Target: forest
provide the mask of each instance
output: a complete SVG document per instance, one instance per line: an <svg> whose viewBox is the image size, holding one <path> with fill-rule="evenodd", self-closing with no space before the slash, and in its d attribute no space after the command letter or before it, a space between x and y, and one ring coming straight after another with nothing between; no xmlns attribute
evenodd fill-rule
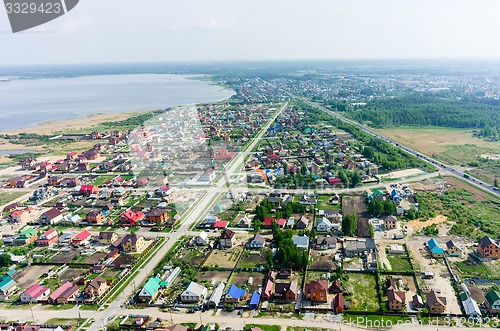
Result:
<svg viewBox="0 0 500 331"><path fill-rule="evenodd" d="M483 137L498 138L500 129L500 104L496 103L488 102L482 99L446 99L428 95L412 94L396 98L378 99L369 101L366 106L355 111L347 113L349 117L357 121L366 122L370 122L374 127L393 126L434 126L475 129L480 129L478 135Z"/></svg>

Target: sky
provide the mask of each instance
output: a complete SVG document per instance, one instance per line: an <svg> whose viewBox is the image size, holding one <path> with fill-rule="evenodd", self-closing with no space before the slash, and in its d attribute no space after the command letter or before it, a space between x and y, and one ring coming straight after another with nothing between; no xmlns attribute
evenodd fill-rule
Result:
<svg viewBox="0 0 500 331"><path fill-rule="evenodd" d="M499 59L500 0L309 0L80 0L79 4L67 14L41 26L14 35L11 31L5 9L0 7L0 65L182 61L192 62L238 60L350 59Z"/></svg>

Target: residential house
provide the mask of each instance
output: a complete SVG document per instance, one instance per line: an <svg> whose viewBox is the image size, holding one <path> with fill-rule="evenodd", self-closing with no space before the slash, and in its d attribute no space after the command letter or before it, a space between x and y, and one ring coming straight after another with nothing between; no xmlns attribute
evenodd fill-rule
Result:
<svg viewBox="0 0 500 331"><path fill-rule="evenodd" d="M79 194L80 194L87 197L98 193L99 192L99 188L97 186L93 185L81 185L79 189Z"/></svg>
<svg viewBox="0 0 500 331"><path fill-rule="evenodd" d="M4 276L0 276L0 295L5 296L9 295L10 293L14 291L16 287L16 283L11 277L7 275L2 275Z"/></svg>
<svg viewBox="0 0 500 331"><path fill-rule="evenodd" d="M72 238L71 243L77 245L84 245L90 242L92 236L88 230L84 229L75 236Z"/></svg>
<svg viewBox="0 0 500 331"><path fill-rule="evenodd" d="M146 221L149 223L157 224L161 224L165 223L168 219L169 218L166 209L156 207L146 214Z"/></svg>
<svg viewBox="0 0 500 331"><path fill-rule="evenodd" d="M56 223L63 219L62 213L56 208L52 208L42 214L39 219L39 224L42 225L51 225Z"/></svg>
<svg viewBox="0 0 500 331"><path fill-rule="evenodd" d="M134 212L130 209L128 209L120 215L120 222L119 220L120 225L125 226L134 226L140 221L144 218L144 213L141 211Z"/></svg>
<svg viewBox="0 0 500 331"><path fill-rule="evenodd" d="M265 239L259 234L255 234L250 240L248 246L251 249L259 249L265 246Z"/></svg>
<svg viewBox="0 0 500 331"><path fill-rule="evenodd" d="M201 231L194 239L194 244L198 245L199 246L205 246L209 244L209 239L208 235L205 231Z"/></svg>
<svg viewBox="0 0 500 331"><path fill-rule="evenodd" d="M296 229L306 229L308 227L309 221L304 215L302 215L295 225Z"/></svg>
<svg viewBox="0 0 500 331"><path fill-rule="evenodd" d="M181 294L181 301L184 303L196 303L204 301L207 295L207 288L204 286L194 282L190 282L186 288Z"/></svg>
<svg viewBox="0 0 500 331"><path fill-rule="evenodd" d="M323 250L336 248L337 238L338 237L322 236L318 236L317 238L316 236L314 243L313 242L313 247L318 250Z"/></svg>
<svg viewBox="0 0 500 331"><path fill-rule="evenodd" d="M22 245L28 245L34 242L38 239L38 236L37 231L30 227L26 227L19 235L19 236L14 239L14 244L19 246Z"/></svg>
<svg viewBox="0 0 500 331"><path fill-rule="evenodd" d="M220 221L218 217L216 216L210 215L205 218L205 222L208 226L209 225L213 226L216 222Z"/></svg>
<svg viewBox="0 0 500 331"><path fill-rule="evenodd" d="M444 257L444 250L434 238L432 238L427 242L427 246L432 256L436 258L440 258Z"/></svg>
<svg viewBox="0 0 500 331"><path fill-rule="evenodd" d="M306 236L305 235L301 236L296 235L292 237L292 240L296 247L300 250L307 250L309 246L309 238Z"/></svg>
<svg viewBox="0 0 500 331"><path fill-rule="evenodd" d="M328 284L329 283L325 280L320 280L316 281L313 281L306 285L304 291L306 300L310 300L313 304L318 303L323 303L327 302Z"/></svg>
<svg viewBox="0 0 500 331"><path fill-rule="evenodd" d="M236 234L234 231L230 230L224 230L226 231L222 232L219 240L221 248L222 247L230 248L233 247L235 244L236 238Z"/></svg>
<svg viewBox="0 0 500 331"><path fill-rule="evenodd" d="M446 309L447 300L446 297L439 296L437 292L433 289L432 289L428 295L427 293L427 306L430 313L437 314L443 314Z"/></svg>
<svg viewBox="0 0 500 331"><path fill-rule="evenodd" d="M249 304L250 309L257 310L260 302L261 296L261 294L259 290L257 290L253 292L250 299Z"/></svg>
<svg viewBox="0 0 500 331"><path fill-rule="evenodd" d="M188 331L189 329L189 328L180 324L175 324L173 325L168 327L160 328L156 328L155 331Z"/></svg>
<svg viewBox="0 0 500 331"><path fill-rule="evenodd" d="M124 251L128 253L134 253L141 252L145 247L147 243L144 237L136 234L127 234L123 239L121 243L121 245Z"/></svg>
<svg viewBox="0 0 500 331"><path fill-rule="evenodd" d="M225 303L236 303L244 300L247 298L247 294L246 290L243 289L236 286L236 285L232 284L226 294L224 300Z"/></svg>
<svg viewBox="0 0 500 331"><path fill-rule="evenodd" d="M88 283L84 290L85 294L86 297L90 299L96 298L101 296L108 288L109 287L106 280L101 277L96 277Z"/></svg>
<svg viewBox="0 0 500 331"><path fill-rule="evenodd" d="M477 248L477 252L484 258L489 259L496 259L500 258L500 241L495 241L491 238L487 236L486 236L479 240Z"/></svg>
<svg viewBox="0 0 500 331"><path fill-rule="evenodd" d="M448 240L450 241L446 242L446 248L448 256L461 257L463 251L462 250L453 240Z"/></svg>
<svg viewBox="0 0 500 331"><path fill-rule="evenodd" d="M332 229L333 225L328 218L324 217L322 217L317 223L316 227L316 231L319 232L330 232Z"/></svg>
<svg viewBox="0 0 500 331"><path fill-rule="evenodd" d="M67 282L61 286L57 289L49 296L48 301L49 303L66 304L75 300L76 297L79 292L79 287L75 285L74 286L71 282Z"/></svg>
<svg viewBox="0 0 500 331"><path fill-rule="evenodd" d="M98 224L102 224L105 218L102 212L98 210L94 209L95 210L92 210L86 214L86 221L91 224L97 225Z"/></svg>
<svg viewBox="0 0 500 331"><path fill-rule="evenodd" d="M344 252L346 257L352 257L357 256L360 254L369 254L375 251L376 246L374 240L370 238L347 238L344 242Z"/></svg>
<svg viewBox="0 0 500 331"><path fill-rule="evenodd" d="M265 228L271 228L273 223L275 223L277 224L279 228L284 228L286 221L287 220L283 219L276 220L276 218L272 217L266 217L263 224Z"/></svg>
<svg viewBox="0 0 500 331"><path fill-rule="evenodd" d="M390 215L392 216L387 216L384 220L384 226L387 230L396 229L397 227L397 220L396 216L394 216Z"/></svg>
<svg viewBox="0 0 500 331"><path fill-rule="evenodd" d="M21 293L19 300L24 303L35 303L49 295L50 291L48 287L40 285L36 283L32 285L26 290Z"/></svg>
<svg viewBox="0 0 500 331"><path fill-rule="evenodd" d="M243 217L238 221L236 226L240 228L249 228L251 225L251 221L246 215Z"/></svg>
<svg viewBox="0 0 500 331"><path fill-rule="evenodd" d="M406 304L405 301L406 300L405 293L404 291L398 291L394 289L392 289L387 291L388 303L388 307L390 311L402 311Z"/></svg>
<svg viewBox="0 0 500 331"><path fill-rule="evenodd" d="M500 291L492 289L485 295L485 300L484 304L488 312L493 314L500 313Z"/></svg>
<svg viewBox="0 0 500 331"><path fill-rule="evenodd" d="M141 290L138 295L139 300L148 302L155 299L157 297L159 289L160 289L160 283L161 281L159 277L150 277L144 286Z"/></svg>
<svg viewBox="0 0 500 331"><path fill-rule="evenodd" d="M30 210L32 209L16 209L9 213L9 220L13 223L23 223L27 222L30 218Z"/></svg>
<svg viewBox="0 0 500 331"><path fill-rule="evenodd" d="M275 285L274 300L277 301L286 301L288 302L295 301L298 293L298 289L297 282L295 281L290 281L292 282L282 283L276 283Z"/></svg>
<svg viewBox="0 0 500 331"><path fill-rule="evenodd" d="M329 292L332 293L341 293L342 291L342 287L339 279L336 279L329 288Z"/></svg>
<svg viewBox="0 0 500 331"><path fill-rule="evenodd" d="M13 202L15 203L8 204L5 208L4 206L3 212L10 212L19 207L19 203L17 202Z"/></svg>
<svg viewBox="0 0 500 331"><path fill-rule="evenodd" d="M420 309L424 307L424 303L422 297L420 295L416 294L412 297L412 299L411 304L414 309Z"/></svg>
<svg viewBox="0 0 500 331"><path fill-rule="evenodd" d="M325 217L331 221L332 222L338 223L342 221L342 215L339 209L326 209L324 210L319 210L318 213L319 216Z"/></svg>
<svg viewBox="0 0 500 331"><path fill-rule="evenodd" d="M463 301L462 302L465 312L468 318L473 318L478 319L476 318L481 318L482 315L479 306L475 300L469 297L467 297L467 299Z"/></svg>
<svg viewBox="0 0 500 331"><path fill-rule="evenodd" d="M54 244L58 241L58 235L57 231L53 229L50 229L46 231L36 240L36 245L39 246L50 246Z"/></svg>
<svg viewBox="0 0 500 331"><path fill-rule="evenodd" d="M117 233L109 231L103 231L99 233L99 235L98 239L100 244L105 245L110 245L112 244L119 238Z"/></svg>
<svg viewBox="0 0 500 331"><path fill-rule="evenodd" d="M345 309L346 305L345 300L343 294L339 292L335 297L333 301L333 308L336 313L343 313Z"/></svg>

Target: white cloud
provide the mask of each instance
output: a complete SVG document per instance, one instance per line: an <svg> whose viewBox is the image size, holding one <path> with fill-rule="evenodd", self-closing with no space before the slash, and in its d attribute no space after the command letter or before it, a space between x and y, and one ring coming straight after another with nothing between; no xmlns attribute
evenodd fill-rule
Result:
<svg viewBox="0 0 500 331"><path fill-rule="evenodd" d="M63 21L62 26L62 33L68 35L83 31L90 31L94 29L94 24L91 18L86 14L84 14L77 17L67 18L62 18Z"/></svg>

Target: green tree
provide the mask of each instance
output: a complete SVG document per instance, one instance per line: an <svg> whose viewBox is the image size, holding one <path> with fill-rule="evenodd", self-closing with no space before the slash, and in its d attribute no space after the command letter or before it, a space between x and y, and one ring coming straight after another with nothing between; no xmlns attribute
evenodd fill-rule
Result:
<svg viewBox="0 0 500 331"><path fill-rule="evenodd" d="M0 266L1 268L6 267L10 267L8 266L12 265L12 259L10 255L8 254L1 254L0 257Z"/></svg>
<svg viewBox="0 0 500 331"><path fill-rule="evenodd" d="M495 177L494 182L494 187L499 187L498 179Z"/></svg>
<svg viewBox="0 0 500 331"><path fill-rule="evenodd" d="M350 215L347 215L343 217L342 224L342 230L344 234L348 236L352 236L355 234L357 227L357 222L355 213Z"/></svg>

